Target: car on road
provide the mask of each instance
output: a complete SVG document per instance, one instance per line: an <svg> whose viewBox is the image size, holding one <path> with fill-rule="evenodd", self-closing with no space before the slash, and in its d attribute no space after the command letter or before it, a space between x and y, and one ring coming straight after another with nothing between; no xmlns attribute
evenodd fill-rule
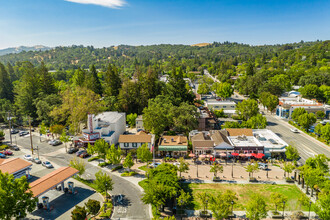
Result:
<svg viewBox="0 0 330 220"><path fill-rule="evenodd" d="M31 155L24 155L24 159L29 160L27 161L32 161L33 159Z"/></svg>
<svg viewBox="0 0 330 220"><path fill-rule="evenodd" d="M9 148L12 150L19 151L20 149L18 146L14 145L9 145Z"/></svg>
<svg viewBox="0 0 330 220"><path fill-rule="evenodd" d="M264 163L258 163L259 169L266 170L268 169L268 165Z"/></svg>
<svg viewBox="0 0 330 220"><path fill-rule="evenodd" d="M152 163L151 162L150 167L155 168L161 164L162 163L156 162L154 163Z"/></svg>
<svg viewBox="0 0 330 220"><path fill-rule="evenodd" d="M80 149L72 147L70 148L69 148L67 153L70 154L72 154L78 151Z"/></svg>
<svg viewBox="0 0 330 220"><path fill-rule="evenodd" d="M11 129L11 134L15 134L19 133L19 131L15 129L13 129L12 131Z"/></svg>
<svg viewBox="0 0 330 220"><path fill-rule="evenodd" d="M52 140L48 142L50 145L55 146L62 144L62 142L60 140L56 139L54 140Z"/></svg>
<svg viewBox="0 0 330 220"><path fill-rule="evenodd" d="M34 157L33 162L37 164L41 164L41 160L39 158L35 158Z"/></svg>
<svg viewBox="0 0 330 220"><path fill-rule="evenodd" d="M46 167L47 168L53 168L53 165L48 161L44 161L43 163L42 161L42 166Z"/></svg>
<svg viewBox="0 0 330 220"><path fill-rule="evenodd" d="M80 151L76 152L76 156L78 156L78 157L83 153L87 153L87 151L85 150L78 150Z"/></svg>
<svg viewBox="0 0 330 220"><path fill-rule="evenodd" d="M24 136L30 133L27 131L21 131L20 133L19 131L19 136Z"/></svg>
<svg viewBox="0 0 330 220"><path fill-rule="evenodd" d="M299 130L297 128L293 128L289 130L291 130L291 132L295 133L299 133Z"/></svg>
<svg viewBox="0 0 330 220"><path fill-rule="evenodd" d="M81 158L85 158L90 156L87 152L84 152L78 156Z"/></svg>
<svg viewBox="0 0 330 220"><path fill-rule="evenodd" d="M0 158L6 158L6 155L5 155L1 153L0 154Z"/></svg>
<svg viewBox="0 0 330 220"><path fill-rule="evenodd" d="M1 153L8 156L12 156L13 154L13 152L8 150L5 150L0 152Z"/></svg>

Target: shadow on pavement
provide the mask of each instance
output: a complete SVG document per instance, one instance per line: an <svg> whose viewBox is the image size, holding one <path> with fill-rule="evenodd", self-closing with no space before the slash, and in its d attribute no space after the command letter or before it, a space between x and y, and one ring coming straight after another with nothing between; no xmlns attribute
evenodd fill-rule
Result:
<svg viewBox="0 0 330 220"><path fill-rule="evenodd" d="M30 175L30 179L29 177L28 182L30 182L30 183L35 181L39 179L41 177L33 176L35 175Z"/></svg>
<svg viewBox="0 0 330 220"><path fill-rule="evenodd" d="M275 126L279 124L272 122L271 122L267 122L267 125L270 126Z"/></svg>
<svg viewBox="0 0 330 220"><path fill-rule="evenodd" d="M51 193L48 192L41 196L41 197L45 195L50 197L50 207L53 207L53 209L49 211L41 209L35 211L31 213L32 215L37 216L44 219L55 219L62 215L81 202L96 192L89 189L79 187L75 187L75 189L78 193L76 195L70 194L65 194L61 191L56 193L54 191L50 191ZM48 195L53 193L55 194L60 193L55 199L50 195ZM39 202L41 202L41 199L39 199Z"/></svg>
<svg viewBox="0 0 330 220"><path fill-rule="evenodd" d="M129 199L124 195L115 195L114 198L114 206L120 206L124 207L131 206L131 203Z"/></svg>

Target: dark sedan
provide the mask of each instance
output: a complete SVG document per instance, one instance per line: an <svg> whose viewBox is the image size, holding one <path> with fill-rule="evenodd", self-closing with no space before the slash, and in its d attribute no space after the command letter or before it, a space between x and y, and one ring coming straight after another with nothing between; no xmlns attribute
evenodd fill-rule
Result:
<svg viewBox="0 0 330 220"><path fill-rule="evenodd" d="M69 148L68 150L68 154L72 154L78 151L78 148Z"/></svg>

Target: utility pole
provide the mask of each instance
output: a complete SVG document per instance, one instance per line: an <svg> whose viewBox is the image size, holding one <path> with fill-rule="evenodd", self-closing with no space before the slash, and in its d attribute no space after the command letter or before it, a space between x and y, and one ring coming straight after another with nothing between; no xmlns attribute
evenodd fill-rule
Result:
<svg viewBox="0 0 330 220"><path fill-rule="evenodd" d="M30 134L31 148L32 156L33 154L33 147L32 134L31 123L31 119L29 115L29 124Z"/></svg>
<svg viewBox="0 0 330 220"><path fill-rule="evenodd" d="M12 143L12 139L11 126L11 116L9 111L8 114L9 127L10 141L11 145Z"/></svg>

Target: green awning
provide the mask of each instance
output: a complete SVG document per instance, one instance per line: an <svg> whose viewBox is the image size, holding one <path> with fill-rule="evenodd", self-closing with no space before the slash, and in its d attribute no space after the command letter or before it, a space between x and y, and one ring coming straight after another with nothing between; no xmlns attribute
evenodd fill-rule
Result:
<svg viewBox="0 0 330 220"><path fill-rule="evenodd" d="M158 147L158 150L161 151L187 151L187 146L164 146L162 145Z"/></svg>

